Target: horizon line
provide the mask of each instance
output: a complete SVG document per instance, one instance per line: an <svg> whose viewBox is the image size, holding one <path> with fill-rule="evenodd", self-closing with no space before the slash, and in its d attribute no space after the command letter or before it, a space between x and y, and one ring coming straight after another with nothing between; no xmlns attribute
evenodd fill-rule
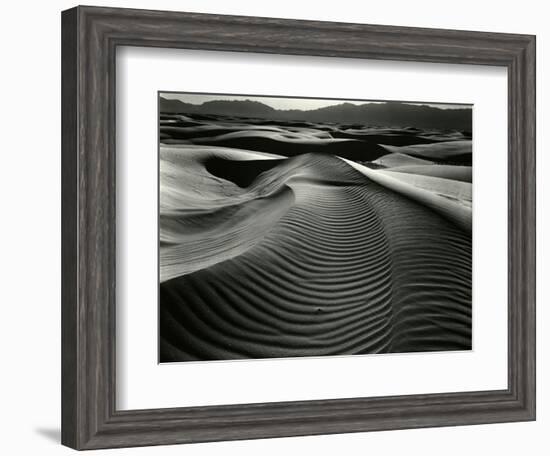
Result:
<svg viewBox="0 0 550 456"><path fill-rule="evenodd" d="M269 107L277 111L313 111L327 107L348 104L359 106L370 104L389 104L393 103L414 106L423 106L443 110L472 110L474 104L460 103L427 102L413 101L389 100L379 100L325 98L264 95L249 95L210 93L158 91L158 97L168 101L175 100L196 106L201 106L208 102L219 101L244 101L257 102ZM189 98L198 98L199 100L189 100ZM305 107L298 107L299 103Z"/></svg>

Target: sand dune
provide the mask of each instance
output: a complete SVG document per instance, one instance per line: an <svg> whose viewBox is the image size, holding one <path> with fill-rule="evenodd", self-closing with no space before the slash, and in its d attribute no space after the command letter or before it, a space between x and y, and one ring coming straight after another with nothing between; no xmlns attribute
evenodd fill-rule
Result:
<svg viewBox="0 0 550 456"><path fill-rule="evenodd" d="M452 222L466 232L471 233L472 219L472 195L471 184L463 182L444 179L429 176L417 175L395 172L386 169L374 170L362 165L348 160L341 159L370 179L386 188L397 192L434 210Z"/></svg>
<svg viewBox="0 0 550 456"><path fill-rule="evenodd" d="M391 171L412 174L436 177L458 181L472 183L472 166L453 166L432 164L434 165L412 165L391 167Z"/></svg>
<svg viewBox="0 0 550 456"><path fill-rule="evenodd" d="M471 237L467 227L467 184L458 181L449 186L440 177L386 170L372 170L360 164L321 153L303 153L286 159L280 154L274 155L222 147L183 145L175 147L161 146L160 257L161 276L160 349L162 362L194 360L277 357L461 349L471 348ZM277 140L292 148L292 141Z"/></svg>
<svg viewBox="0 0 550 456"><path fill-rule="evenodd" d="M471 165L472 149L472 144L471 140L457 140L427 144L418 144L406 146L394 146L381 144L382 147L393 153L400 153L429 160L440 162L457 162Z"/></svg>
<svg viewBox="0 0 550 456"><path fill-rule="evenodd" d="M399 152L395 152L383 156L373 161L373 163L389 168L406 166L417 165L425 165L432 164L433 162L423 159L407 155Z"/></svg>
<svg viewBox="0 0 550 456"><path fill-rule="evenodd" d="M163 138L163 144L190 144L221 147L249 150L281 155L289 157L307 153L314 153L337 154L349 159L358 160L373 160L388 152L378 144L345 138L333 138L328 132L318 132L314 135L306 128L298 132L287 128L284 132L257 129L226 132L222 134L209 136L189 137L184 140L172 135L171 139ZM170 131L168 128L163 131Z"/></svg>
<svg viewBox="0 0 550 456"><path fill-rule="evenodd" d="M392 168L388 170L377 170L378 173L394 178L418 188L440 195L447 198L460 201L469 206L472 200L472 187L470 183L427 175L395 172Z"/></svg>
<svg viewBox="0 0 550 456"><path fill-rule="evenodd" d="M465 137L459 132L428 132L413 128L394 128L358 125L327 124L308 122L278 122L256 119L244 119L211 116L200 121L182 115L170 115L160 119L160 139L165 144L193 144L235 148L280 154L289 157L304 153L319 152L338 155L348 159L360 161L371 161L387 154L388 150L380 145L395 147L425 145L436 143L445 144Z"/></svg>

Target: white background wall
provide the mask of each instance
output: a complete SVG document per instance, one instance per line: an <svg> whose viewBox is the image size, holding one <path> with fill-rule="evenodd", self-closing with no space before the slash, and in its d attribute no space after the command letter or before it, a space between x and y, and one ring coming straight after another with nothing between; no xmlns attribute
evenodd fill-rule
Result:
<svg viewBox="0 0 550 456"><path fill-rule="evenodd" d="M55 0L47 2L10 2L3 5L0 37L2 62L0 108L2 129L0 136L0 191L2 220L0 227L1 284L0 289L0 326L2 374L0 378L0 451L4 454L69 454L70 450L59 445L60 399L60 11L75 5L69 1ZM550 78L550 43L549 13L543 1L487 1L463 0L459 2L393 0L389 2L363 2L348 0L333 2L282 0L266 2L248 0L98 1L99 5L368 23L537 34L538 198L538 422L311 437L119 450L112 450L104 454L178 454L197 455L364 454L451 455L478 454L513 455L518 454L545 455L550 453L549 334L550 313L548 309L550 261L549 244L542 234L550 229L549 185L545 180L550 172L550 161L546 153L550 145L550 135L547 130L550 93L545 84Z"/></svg>

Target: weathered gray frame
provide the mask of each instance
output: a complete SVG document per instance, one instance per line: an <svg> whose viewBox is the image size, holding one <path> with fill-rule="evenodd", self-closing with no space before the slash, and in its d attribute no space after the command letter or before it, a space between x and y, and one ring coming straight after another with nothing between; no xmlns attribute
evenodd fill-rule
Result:
<svg viewBox="0 0 550 456"><path fill-rule="evenodd" d="M62 411L62 443L76 449L86 449L289 436L531 420L535 419L535 36L382 26L91 7L78 7L62 12ZM508 386L507 390L238 405L119 411L115 405L115 49L121 45L398 60L503 66L508 69L509 101L509 331Z"/></svg>

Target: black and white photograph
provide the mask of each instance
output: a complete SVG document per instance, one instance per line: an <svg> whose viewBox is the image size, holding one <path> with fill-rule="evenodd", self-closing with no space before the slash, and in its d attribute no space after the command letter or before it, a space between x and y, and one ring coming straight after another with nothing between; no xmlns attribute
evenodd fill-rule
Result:
<svg viewBox="0 0 550 456"><path fill-rule="evenodd" d="M165 92L159 94L159 362L170 362L472 350L472 106L402 101L356 100Z"/></svg>
<svg viewBox="0 0 550 456"><path fill-rule="evenodd" d="M550 89L550 32L547 3L539 1L505 2L469 0L443 6L438 0L375 2L319 2L234 0L102 0L98 5L35 0L3 4L2 141L2 324L1 453L7 456L68 456L82 450L93 456L402 456L473 456L488 451L496 456L549 456L550 402L550 201Z"/></svg>

